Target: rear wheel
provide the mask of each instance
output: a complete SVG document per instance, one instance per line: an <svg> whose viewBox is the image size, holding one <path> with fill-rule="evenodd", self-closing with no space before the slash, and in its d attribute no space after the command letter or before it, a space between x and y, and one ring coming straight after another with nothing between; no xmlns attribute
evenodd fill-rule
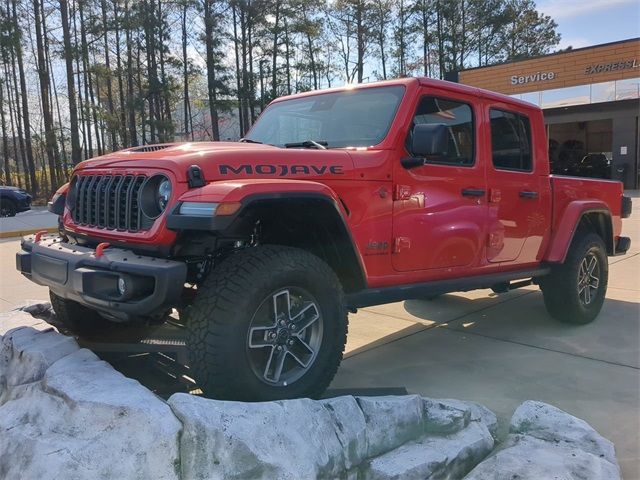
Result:
<svg viewBox="0 0 640 480"><path fill-rule="evenodd" d="M608 280L608 263L605 243L600 236L592 232L584 233L578 232L570 247L564 263L553 267L552 272L541 280L540 285L543 293L545 305L550 315L556 319L565 323L584 324L592 322L600 312L605 298Z"/></svg>
<svg viewBox="0 0 640 480"><path fill-rule="evenodd" d="M195 301L186 309L187 345L194 375L205 394L216 398L255 401L302 397L318 397L326 388L336 373L346 343L347 319L340 282L329 266L317 257L303 250L280 246L264 246L244 250L231 255L215 268L199 288Z"/></svg>

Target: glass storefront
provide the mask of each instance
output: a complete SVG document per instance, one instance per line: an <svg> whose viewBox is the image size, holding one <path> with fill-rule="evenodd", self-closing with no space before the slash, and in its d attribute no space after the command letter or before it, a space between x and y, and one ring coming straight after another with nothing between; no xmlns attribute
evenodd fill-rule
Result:
<svg viewBox="0 0 640 480"><path fill-rule="evenodd" d="M556 124L547 125L547 133L549 140L549 155L552 173L557 174L601 178L611 178L611 164L613 156L613 123L611 119L602 120Z"/></svg>
<svg viewBox="0 0 640 480"><path fill-rule="evenodd" d="M545 90L511 95L516 98L532 103L543 108L554 108L568 106L599 103L620 100L636 99L640 97L640 78L632 78L598 83Z"/></svg>

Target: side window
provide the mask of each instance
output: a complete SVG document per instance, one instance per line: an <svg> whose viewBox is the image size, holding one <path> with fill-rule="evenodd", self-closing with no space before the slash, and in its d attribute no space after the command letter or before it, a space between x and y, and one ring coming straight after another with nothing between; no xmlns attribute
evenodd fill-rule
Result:
<svg viewBox="0 0 640 480"><path fill-rule="evenodd" d="M434 163L461 166L472 166L474 162L474 136L473 113L470 105L456 101L429 96L422 98L415 114L407 142L407 149L411 151L410 146L414 126L418 124L439 124L447 126L448 138L448 148L447 154L436 161L427 160L428 163Z"/></svg>
<svg viewBox="0 0 640 480"><path fill-rule="evenodd" d="M492 154L493 164L496 169L505 170L524 171L528 172L532 171L531 132L529 118L525 115L494 109L490 109L490 121L492 148Z"/></svg>

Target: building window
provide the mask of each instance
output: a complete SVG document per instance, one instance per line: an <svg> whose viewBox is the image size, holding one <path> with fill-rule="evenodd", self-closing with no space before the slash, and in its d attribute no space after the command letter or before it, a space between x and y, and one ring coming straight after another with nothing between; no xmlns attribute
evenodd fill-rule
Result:
<svg viewBox="0 0 640 480"><path fill-rule="evenodd" d="M420 103L413 119L412 127L418 124L442 124L446 126L448 131L448 150L446 156L439 157L437 161L428 160L428 163L433 163L460 166L472 166L474 162L474 136L473 113L470 105L461 102L429 96L424 96ZM411 131L407 141L407 148L410 152L411 138Z"/></svg>
<svg viewBox="0 0 640 480"><path fill-rule="evenodd" d="M502 170L524 171L528 172L532 171L531 133L529 118L524 115L491 108L490 113L491 139L492 141L492 157L494 168Z"/></svg>
<svg viewBox="0 0 640 480"><path fill-rule="evenodd" d="M611 163L613 156L613 123L611 119L553 124L548 125L549 154L551 174L601 178L611 178Z"/></svg>

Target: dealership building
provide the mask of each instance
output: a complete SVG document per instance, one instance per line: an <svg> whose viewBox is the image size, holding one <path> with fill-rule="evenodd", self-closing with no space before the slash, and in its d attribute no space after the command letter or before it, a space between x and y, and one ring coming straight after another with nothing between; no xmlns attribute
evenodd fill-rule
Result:
<svg viewBox="0 0 640 480"><path fill-rule="evenodd" d="M458 82L499 92L536 104L543 109L549 142L549 149L552 171L559 173L606 177L622 180L627 188L639 188L640 128L639 124L640 104L640 38L622 41L556 53L525 60L469 69L457 73ZM598 169L595 165L606 166Z"/></svg>

